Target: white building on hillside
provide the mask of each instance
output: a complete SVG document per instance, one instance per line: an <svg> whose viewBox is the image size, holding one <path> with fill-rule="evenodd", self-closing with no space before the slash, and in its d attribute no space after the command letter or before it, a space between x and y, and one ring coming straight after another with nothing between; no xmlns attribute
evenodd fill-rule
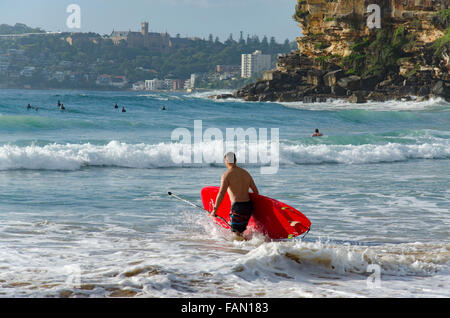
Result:
<svg viewBox="0 0 450 318"><path fill-rule="evenodd" d="M140 81L135 83L132 85L132 90L137 91L141 91L145 90L145 83L144 81Z"/></svg>
<svg viewBox="0 0 450 318"><path fill-rule="evenodd" d="M191 75L190 79L186 80L184 84L184 89L189 90L187 91L195 89L197 77L197 74L191 74Z"/></svg>
<svg viewBox="0 0 450 318"><path fill-rule="evenodd" d="M262 54L262 52L258 50L251 54L242 54L241 73L241 78L249 78L256 74L260 74L264 71L271 69L271 56Z"/></svg>
<svg viewBox="0 0 450 318"><path fill-rule="evenodd" d="M161 90L164 89L164 81L162 80L156 79L152 79L154 80L146 80L145 83L145 89L149 91Z"/></svg>

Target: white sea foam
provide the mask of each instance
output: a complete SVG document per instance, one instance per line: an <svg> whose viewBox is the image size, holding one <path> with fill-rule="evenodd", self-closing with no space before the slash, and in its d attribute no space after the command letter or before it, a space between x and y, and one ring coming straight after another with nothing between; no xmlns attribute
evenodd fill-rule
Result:
<svg viewBox="0 0 450 318"><path fill-rule="evenodd" d="M136 96L141 97L146 97L150 99L153 99L161 101L168 101L169 99L169 97L165 96L160 95L162 94L154 94L148 93L150 94L140 94Z"/></svg>
<svg viewBox="0 0 450 318"><path fill-rule="evenodd" d="M292 241L294 242L276 242L260 244L236 262L233 269L237 275L255 283L265 281L269 281L278 285L278 291L285 297L410 297L411 295L433 297L448 297L450 290L444 287L450 282L449 269L450 261L448 252L450 248L449 244L426 244L420 243L396 244L384 244L376 246L365 246L316 241L312 242ZM379 268L379 288L369 285L368 280L372 281L373 273L372 268Z"/></svg>
<svg viewBox="0 0 450 318"><path fill-rule="evenodd" d="M319 240L315 242L304 242L300 241L286 242L275 242L263 244L252 250L241 261L241 265L249 267L256 266L270 270L279 265L279 258L292 261L303 266L293 270L301 272L309 267L308 271L320 267L322 272L327 271L343 275L347 273L365 274L369 264L376 264L380 266L384 274L396 276L430 276L441 270L446 270L450 264L449 251L450 245L416 243L394 244L386 244L374 246L354 245L343 243L323 242ZM292 271L287 266L285 272Z"/></svg>
<svg viewBox="0 0 450 318"><path fill-rule="evenodd" d="M372 145L374 144L363 145L282 145L281 152L282 162L286 164L290 163L299 164L329 163L352 164L361 164L387 162L405 161L411 159L443 159L450 158L450 144L447 140L435 141L437 142L411 145L392 143L381 145Z"/></svg>
<svg viewBox="0 0 450 318"><path fill-rule="evenodd" d="M313 110L318 111L323 110L327 111L340 110L359 110L382 111L416 111L429 110L435 108L446 107L450 104L441 98L437 97L438 98L433 98L423 101L416 101L414 100L410 101L394 100L383 102L369 101L365 103L358 104L352 103L344 99L341 100L337 99L330 99L325 102L317 103L289 102L281 102L280 104L290 108L306 110Z"/></svg>
<svg viewBox="0 0 450 318"><path fill-rule="evenodd" d="M214 95L227 94L231 94L234 92L231 90L210 90L206 91L202 91L194 92L187 94L183 95L186 97L193 98L206 99L210 96Z"/></svg>
<svg viewBox="0 0 450 318"><path fill-rule="evenodd" d="M201 220L208 232L194 230L186 237L186 230L194 225L188 217L189 227L179 231L171 226L154 235L111 224L98 225L98 231L91 232L87 227L49 222L32 224L24 222L7 222L0 227L0 232L8 242L0 251L1 281L0 291L8 296L41 296L58 295L67 290L78 296L104 297L118 291L128 291L137 296L166 297L226 297L233 295L252 297L262 296L273 297L365 297L387 297L418 296L449 297L449 245L444 243L426 243L382 244L375 246L355 245L325 241L304 242L297 240L281 242L265 242L258 237L246 242L229 242L215 225L207 218ZM370 274L367 267L372 264L380 266L382 288L369 289L366 282Z"/></svg>
<svg viewBox="0 0 450 318"><path fill-rule="evenodd" d="M191 98L202 99L213 100L220 103L225 102L237 102L244 103L245 101L241 99L235 98L217 99L211 99L208 97L212 96L226 94L231 94L234 92L230 90L213 90L211 91L207 91L188 93L190 94L182 95L186 98Z"/></svg>
<svg viewBox="0 0 450 318"><path fill-rule="evenodd" d="M208 160L201 164L191 163L188 157L183 163L175 163L172 159L172 152L182 153L184 145L177 143L143 144L130 144L112 141L106 145L78 144L51 144L44 146L33 145L22 147L14 145L6 145L0 146L0 170L28 169L33 170L77 170L83 167L94 166L108 166L143 169L180 167L196 167L209 166L214 153L223 153L222 144L214 141L201 143L198 147L192 147L196 151L201 151ZM280 165L335 163L340 164L364 164L403 161L417 159L450 159L450 140L436 138L430 142L418 144L405 144L391 143L379 145L324 145L280 144ZM246 156L252 151L260 154L261 146L256 144L246 144L245 151ZM238 158L246 157L238 148L237 154ZM256 163L251 166L265 165Z"/></svg>

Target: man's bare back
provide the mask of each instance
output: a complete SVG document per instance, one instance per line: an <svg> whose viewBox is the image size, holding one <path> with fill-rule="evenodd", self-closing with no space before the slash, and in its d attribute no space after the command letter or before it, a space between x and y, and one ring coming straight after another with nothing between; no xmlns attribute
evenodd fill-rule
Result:
<svg viewBox="0 0 450 318"><path fill-rule="evenodd" d="M253 192L257 192L257 190L252 177L247 171L237 166L236 165L223 174L222 179L222 185L227 186L227 191L229 195L231 203L238 202L246 202L250 201L249 190L251 188Z"/></svg>
<svg viewBox="0 0 450 318"><path fill-rule="evenodd" d="M249 190L250 188L254 194L259 194L258 190L253 179L249 173L245 170L241 168L236 165L236 157L232 152L228 161L225 157L225 163L228 169L222 176L221 182L221 186L217 197L215 207L212 215L215 216L218 208L222 202L225 196L226 192L228 192L230 199L231 203L250 202Z"/></svg>

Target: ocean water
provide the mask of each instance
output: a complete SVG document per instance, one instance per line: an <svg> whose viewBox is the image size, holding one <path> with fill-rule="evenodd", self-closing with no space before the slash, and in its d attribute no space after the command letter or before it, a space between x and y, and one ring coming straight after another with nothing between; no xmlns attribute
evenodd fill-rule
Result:
<svg viewBox="0 0 450 318"><path fill-rule="evenodd" d="M450 104L439 99L424 102L396 101L382 103L352 104L336 100L318 104L288 103L248 103L237 100L215 101L206 98L213 93L160 93L0 90L0 297L406 297L450 297ZM199 205L201 187L218 185L225 168L220 164L175 164L170 153L180 145L170 138L176 128L194 129L194 120L202 120L203 128L217 128L225 133L226 128L279 128L280 163L277 174L262 174L259 164L243 164L252 174L262 194L278 199L301 210L312 222L311 232L303 239L269 241L260 235L250 233L248 242L232 242L229 233L218 227L201 211L169 197L166 192L171 191ZM222 153L216 142L202 142L194 149ZM310 137L316 127L325 134L320 138ZM115 102L127 109L126 114L114 109ZM25 109L28 103L40 106L38 111ZM67 110L61 113L56 106L59 99ZM256 145L244 140L248 150Z"/></svg>

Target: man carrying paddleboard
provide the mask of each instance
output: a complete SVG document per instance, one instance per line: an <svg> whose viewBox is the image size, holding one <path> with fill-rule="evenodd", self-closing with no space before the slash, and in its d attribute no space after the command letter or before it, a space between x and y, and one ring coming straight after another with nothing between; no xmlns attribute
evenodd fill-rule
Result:
<svg viewBox="0 0 450 318"><path fill-rule="evenodd" d="M249 193L250 188L254 194L259 194L258 190L251 175L245 170L236 165L236 155L230 151L224 156L225 164L228 169L222 176L221 185L212 214L211 214L214 218L225 196L226 192L228 192L232 205L230 214L231 228L235 239L243 239L242 234L246 229L253 211L253 207Z"/></svg>

